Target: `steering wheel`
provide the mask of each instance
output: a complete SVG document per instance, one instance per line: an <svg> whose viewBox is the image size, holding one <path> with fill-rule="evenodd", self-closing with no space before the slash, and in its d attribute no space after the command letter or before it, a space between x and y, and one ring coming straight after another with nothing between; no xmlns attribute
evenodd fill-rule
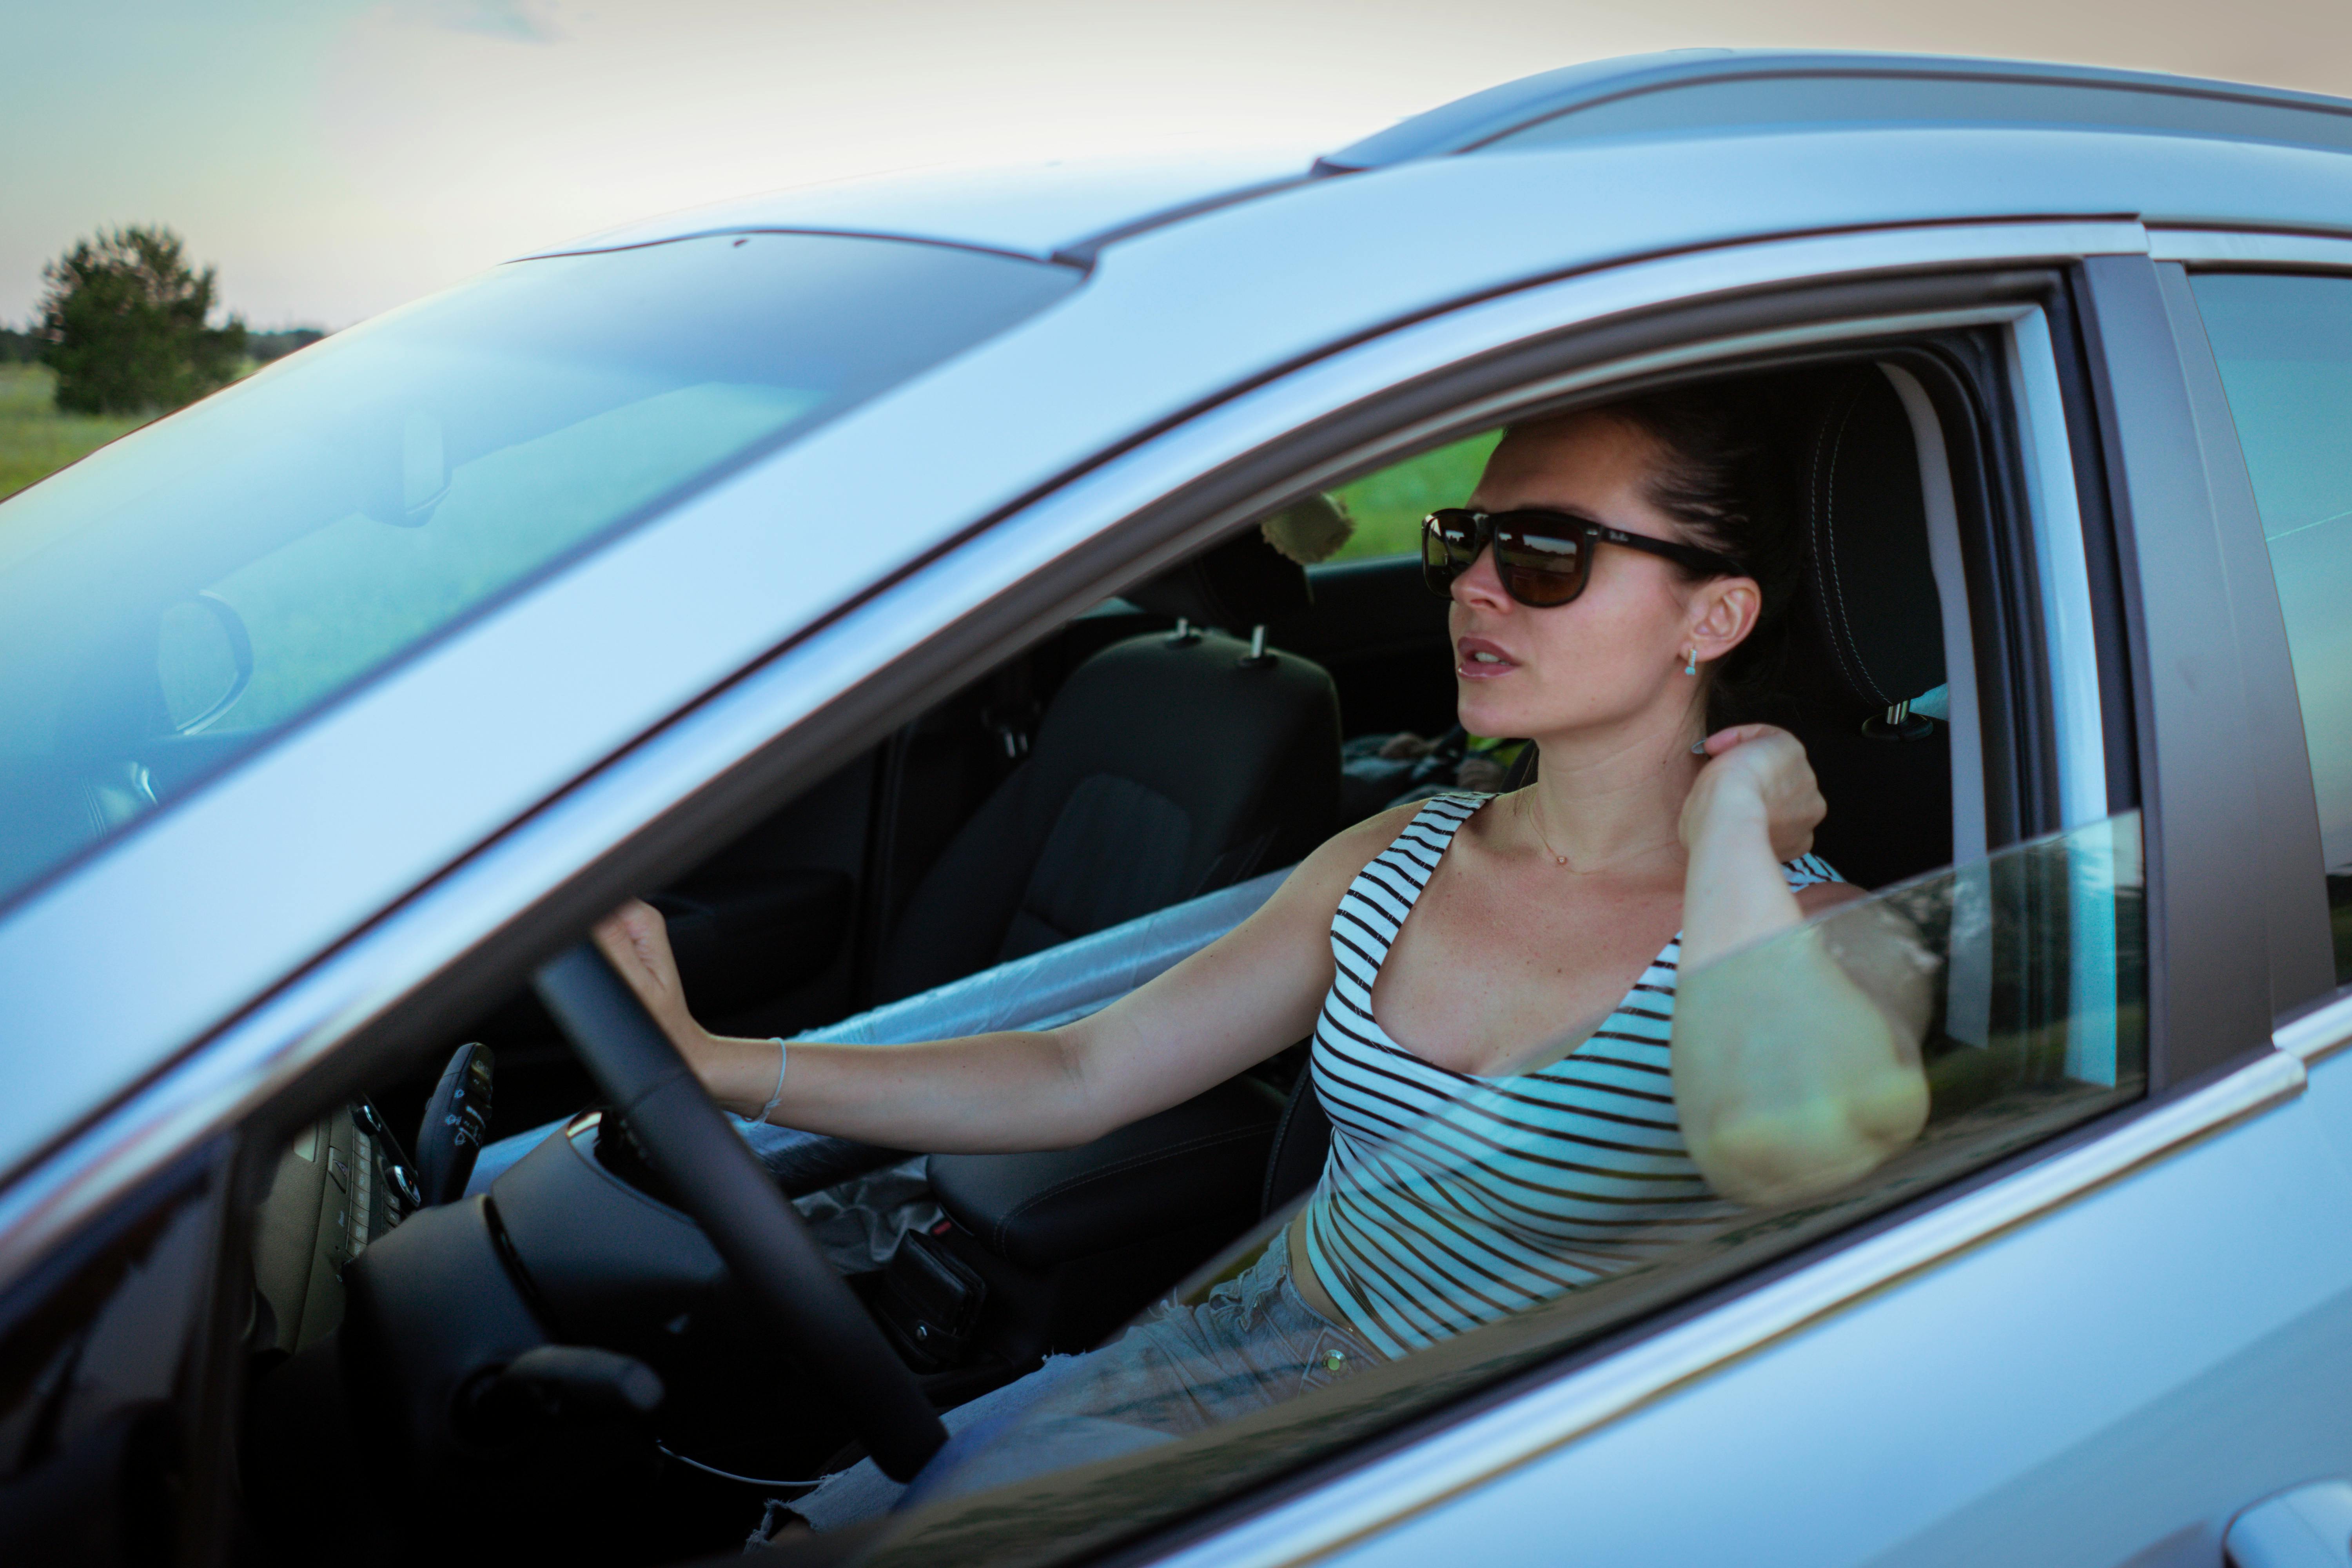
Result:
<svg viewBox="0 0 2352 1568"><path fill-rule="evenodd" d="M545 963L535 975L534 987L603 1092L635 1131L650 1162L722 1258L765 1324L795 1351L809 1375L830 1393L881 1469L897 1481L909 1481L946 1441L947 1432L918 1383L848 1288L824 1259L801 1219L636 996L593 946L583 942Z"/></svg>

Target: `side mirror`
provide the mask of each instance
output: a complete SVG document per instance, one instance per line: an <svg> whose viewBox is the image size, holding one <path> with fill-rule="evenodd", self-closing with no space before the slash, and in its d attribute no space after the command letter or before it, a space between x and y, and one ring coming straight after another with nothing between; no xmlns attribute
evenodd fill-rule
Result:
<svg viewBox="0 0 2352 1568"><path fill-rule="evenodd" d="M156 669L171 729L181 734L197 732L234 705L249 685L254 672L253 645L240 614L226 601L206 590L168 605L158 619Z"/></svg>

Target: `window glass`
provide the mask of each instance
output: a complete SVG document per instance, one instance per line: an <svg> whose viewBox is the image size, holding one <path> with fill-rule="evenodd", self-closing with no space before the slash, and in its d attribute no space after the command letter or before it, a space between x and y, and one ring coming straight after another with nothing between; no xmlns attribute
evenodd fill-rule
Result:
<svg viewBox="0 0 2352 1568"><path fill-rule="evenodd" d="M2333 920L2337 983L2352 983L2352 618L2344 608L2352 602L2352 278L2206 274L2192 280L2247 463L2280 595L2313 772Z"/></svg>
<svg viewBox="0 0 2352 1568"><path fill-rule="evenodd" d="M1025 1565L1091 1554L1378 1433L1501 1376L1568 1354L1660 1309L2136 1098L2145 1083L2145 947L2139 824L2135 813L2029 844L1857 902L1682 976L1669 1016L1675 1097L1693 1060L1887 1039L1891 1029L1917 1043L1928 1095L1925 1129L1855 1175L1809 1179L1811 1196L1732 1201L1686 1174L1661 1176L1656 1196L1562 1201L1559 1193L1590 1175L1528 1110L1564 1083L1617 1081L1622 1104L1591 1127L1654 1153L1666 1070L1627 1066L1626 1037L1591 1025L1564 1034L1517 1077L1482 1079L1453 1106L1415 1115L1391 1099L1381 1150L1339 1134L1325 1175L1299 1210L1242 1243L1096 1356L1064 1362L958 1438L917 1484L908 1509L869 1562ZM1334 1322L1266 1286L1265 1259L1291 1256L1290 1230L1353 1234L1352 1258L1396 1274L1447 1272L1464 1286L1435 1293L1416 1331L1390 1331L1403 1318L1353 1306L1355 1276L1333 1265ZM1197 1327L1216 1313L1265 1325L1238 1355ZM1334 1078L1335 1121L1347 1122L1348 1081Z"/></svg>
<svg viewBox="0 0 2352 1568"><path fill-rule="evenodd" d="M1440 447L1376 471L1332 492L1355 526L1353 534L1330 559L1344 560L1419 553L1421 523L1433 510L1465 504L1503 431L1497 429Z"/></svg>
<svg viewBox="0 0 2352 1568"><path fill-rule="evenodd" d="M368 674L554 563L645 517L748 455L770 449L1060 299L1080 280L1066 268L941 246L837 236L753 233L520 262L328 340L0 502L0 900L81 847L107 837ZM782 514L777 527L838 531L841 520Z"/></svg>
<svg viewBox="0 0 2352 1568"><path fill-rule="evenodd" d="M170 1176L84 1233L81 1256L32 1274L0 1302L8 1334L0 1355L0 1484L11 1498L39 1497L44 1507L0 1509L0 1562L65 1562L65 1530L80 1528L103 1540L107 1533L84 1522L115 1512L116 1539L167 1540L173 1522L170 1499L184 1494L189 1479L182 1427L198 1325L211 1295L220 1234L215 1187L209 1176Z"/></svg>

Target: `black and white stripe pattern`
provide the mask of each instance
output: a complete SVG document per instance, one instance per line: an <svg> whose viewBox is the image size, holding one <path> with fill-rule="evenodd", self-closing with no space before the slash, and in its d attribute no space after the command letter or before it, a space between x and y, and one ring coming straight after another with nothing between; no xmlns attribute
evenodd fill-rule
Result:
<svg viewBox="0 0 2352 1568"><path fill-rule="evenodd" d="M1335 913L1331 934L1338 973L1319 1018L1309 1059L1314 1086L1333 1126L1330 1151L1316 1199L1306 1210L1305 1243L1318 1276L1359 1332L1391 1357L1619 1273L1722 1224L1735 1210L1708 1188L1681 1141L1667 1065L1680 933L1648 967L1613 1014L1568 1057L1534 1073L1488 1079L1442 1068L1394 1042L1372 1017L1371 990L1399 930L1457 830L1492 796L1463 794L1433 798L1351 884ZM1816 856L1784 867L1791 889L1839 879Z"/></svg>

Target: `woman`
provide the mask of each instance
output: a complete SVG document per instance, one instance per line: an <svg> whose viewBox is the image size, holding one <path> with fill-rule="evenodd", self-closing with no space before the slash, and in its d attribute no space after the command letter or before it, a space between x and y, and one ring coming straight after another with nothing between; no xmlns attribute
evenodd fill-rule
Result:
<svg viewBox="0 0 2352 1568"><path fill-rule="evenodd" d="M1704 394L1647 397L1517 426L1497 447L1467 508L1430 520L1430 576L1448 592L1461 723L1473 734L1531 736L1541 749L1538 781L1502 797L1456 795L1395 808L1340 833L1304 861L1261 910L1223 938L1101 1013L1058 1028L878 1048L713 1037L690 1017L656 912L633 904L599 927L598 938L720 1104L797 1128L939 1152L1072 1146L1195 1095L1311 1034L1314 1080L1333 1121L1333 1149L1315 1201L1251 1269L1197 1306L1171 1307L1105 1350L1066 1361L950 1415L957 1429L1026 1409L1036 1429L1024 1468L1162 1441L1623 1268L1727 1206L1808 1196L1855 1180L1917 1134L1927 1106L1914 1031L1866 1001L1823 955L1799 956L1811 1032L1768 1052L1741 1051L1737 1030L1671 1028L1676 974L1859 895L1804 852L1825 809L1801 746L1784 731L1751 724L1706 733L1709 700L1777 618L1795 572L1790 527L1769 503L1766 457L1728 403ZM843 1473L795 1506L821 1530L887 1508L897 1490L868 1464ZM1000 1453L958 1478L965 1488L1007 1478ZM1566 1026L1599 1016L1602 1026L1563 1043Z"/></svg>

